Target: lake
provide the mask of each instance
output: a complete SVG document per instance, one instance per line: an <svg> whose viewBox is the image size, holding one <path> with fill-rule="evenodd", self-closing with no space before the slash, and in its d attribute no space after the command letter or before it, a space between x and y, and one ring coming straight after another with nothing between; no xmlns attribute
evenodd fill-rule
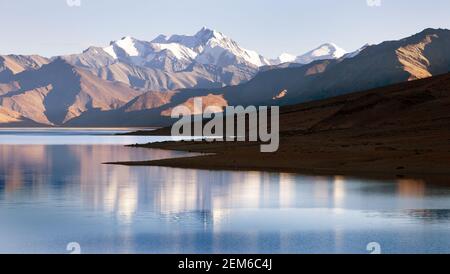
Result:
<svg viewBox="0 0 450 274"><path fill-rule="evenodd" d="M383 253L450 253L450 184L434 184L428 181L408 179L386 180L371 180L348 178L340 176L307 176L286 173L213 171L156 167L132 167L104 165L103 162L158 159L191 155L187 153L127 147L123 145L167 140L169 137L113 136L127 129L1 129L0 134L0 253L67 253L68 243L78 243L82 253L365 253L370 242Z"/></svg>

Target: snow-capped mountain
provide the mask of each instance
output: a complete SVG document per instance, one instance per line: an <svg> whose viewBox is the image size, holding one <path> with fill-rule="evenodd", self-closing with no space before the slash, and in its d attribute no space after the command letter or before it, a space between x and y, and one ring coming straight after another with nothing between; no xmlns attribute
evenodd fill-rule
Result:
<svg viewBox="0 0 450 274"><path fill-rule="evenodd" d="M161 35L149 42L137 40L131 37L125 37L120 40L112 42L108 47L103 48L103 51L110 55L110 57L121 62L131 63L138 66L162 69L167 69L163 64L171 63L175 71L183 70L194 62L196 62L207 65L214 65L220 67L226 67L232 65L246 65L258 67L269 64L269 61L254 51L248 50L241 47L233 40L218 31L203 28L193 36L181 35L173 35L169 38L163 35Z"/></svg>
<svg viewBox="0 0 450 274"><path fill-rule="evenodd" d="M150 41L145 41L129 37L125 37L119 40L113 41L107 47L90 47L82 53L61 57L70 64L89 70L96 75L105 80L119 81L137 88L152 88L156 90L161 90L187 88L202 88L221 87L227 85L235 85L249 80L255 76L261 66L270 64L268 60L256 52L242 48L239 44L218 31L203 28L192 36L186 35L173 35L169 37L161 35Z"/></svg>
<svg viewBox="0 0 450 274"><path fill-rule="evenodd" d="M125 37L117 41L111 42L110 46L102 48L111 58L117 61L142 67L147 67L157 69L161 69L173 71L178 71L183 70L189 66L195 59L198 54L186 47L180 44L174 43L154 43L140 40L130 37Z"/></svg>
<svg viewBox="0 0 450 274"><path fill-rule="evenodd" d="M338 59L342 57L348 52L333 43L326 43L302 55L298 56L292 55L285 52L276 59L272 60L272 65L277 65L285 63L289 63L308 64L312 62L320 60L333 59Z"/></svg>
<svg viewBox="0 0 450 274"><path fill-rule="evenodd" d="M249 80L254 77L260 68L267 66L288 63L306 64L318 60L339 58L346 54L344 50L333 44L325 44L301 56L296 56L286 53L281 55L278 59L270 61L258 53L241 47L237 42L218 31L207 28L203 28L193 35L174 35L170 36L160 35L150 41L139 40L128 36L112 42L107 47L90 47L82 53L61 57L69 63L89 70L102 79L122 82L136 88L153 88L157 90L162 90L184 88L208 88L229 85L235 85Z"/></svg>
<svg viewBox="0 0 450 274"><path fill-rule="evenodd" d="M294 63L297 57L297 56L288 53L284 53L275 59L271 59L270 61L272 65L278 65L286 63Z"/></svg>
<svg viewBox="0 0 450 274"><path fill-rule="evenodd" d="M261 55L254 51L243 48L236 42L220 32L205 28L203 28L193 36L178 35L174 35L169 38L161 36L154 40L160 43L173 43L180 44L191 49L198 54L195 60L203 64L215 65L221 67L225 67L229 65L245 64L260 67L271 63Z"/></svg>
<svg viewBox="0 0 450 274"><path fill-rule="evenodd" d="M315 49L301 56L297 57L295 62L297 63L306 64L319 60L334 59L338 59L344 56L344 55L348 52L343 49L337 46L336 44L332 43L328 43L322 45Z"/></svg>

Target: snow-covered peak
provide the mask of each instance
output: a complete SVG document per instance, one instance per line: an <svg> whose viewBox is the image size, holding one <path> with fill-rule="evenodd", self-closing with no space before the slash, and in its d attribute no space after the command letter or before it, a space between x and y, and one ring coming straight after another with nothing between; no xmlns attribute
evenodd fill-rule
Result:
<svg viewBox="0 0 450 274"><path fill-rule="evenodd" d="M190 59L195 58L197 54L188 48L176 43L167 43L167 40L164 39L165 36L162 35L150 42L141 41L131 37L125 37L119 40L111 42L110 46L104 48L102 49L112 57L116 59L122 57L141 57L145 59L154 54L165 50L169 51L176 57L180 59Z"/></svg>
<svg viewBox="0 0 450 274"><path fill-rule="evenodd" d="M338 59L344 56L348 52L333 43L327 43L322 45L317 48L310 51L303 55L297 57L295 61L297 63L303 64L307 64L318 60L335 59Z"/></svg>
<svg viewBox="0 0 450 274"><path fill-rule="evenodd" d="M197 38L197 40L203 45L205 45L214 41L218 44L226 45L229 44L233 44L237 45L237 43L222 33L216 30L210 29L204 27L193 36Z"/></svg>
<svg viewBox="0 0 450 274"><path fill-rule="evenodd" d="M279 56L279 60L283 63L290 62L294 61L296 58L296 56L288 53L284 53Z"/></svg>
<svg viewBox="0 0 450 274"><path fill-rule="evenodd" d="M139 52L137 48L136 49L137 40L133 38L128 36L129 37L125 37L120 40L115 42L115 45L120 48L124 50L124 52L130 56L139 56Z"/></svg>
<svg viewBox="0 0 450 274"><path fill-rule="evenodd" d="M163 63L167 66L167 61L162 61L170 59L171 63L181 61L183 64L174 65L178 68L182 68L187 66L187 62L224 67L232 65L240 65L258 67L269 65L269 61L255 51L245 49L236 42L220 32L209 28L204 27L192 36L186 35L174 35L170 36L160 35L150 42L142 41L128 36L116 41L111 42L109 46L102 49L113 59L141 66L145 66L154 65L157 60L153 60L158 57L158 64Z"/></svg>
<svg viewBox="0 0 450 274"><path fill-rule="evenodd" d="M198 54L186 47L180 44L174 43L168 43L164 36L160 36L151 42L142 41L128 36L119 40L111 42L109 46L102 49L112 58L121 62L134 65L153 68L164 69L181 70L189 66L195 59Z"/></svg>
<svg viewBox="0 0 450 274"><path fill-rule="evenodd" d="M275 59L271 59L270 61L272 65L278 65L286 63L294 63L296 59L298 57L292 54L286 53L282 53L280 56Z"/></svg>
<svg viewBox="0 0 450 274"><path fill-rule="evenodd" d="M346 54L347 52L343 49L337 46L336 44L332 43L328 43L322 45L318 48L314 50L312 55L316 57L327 56L331 56L335 58L340 58Z"/></svg>
<svg viewBox="0 0 450 274"><path fill-rule="evenodd" d="M162 35L158 36L154 41L156 42L163 43L163 41L166 43L176 43L181 44L187 47L192 49L196 49L197 51L201 51L202 49L210 40L215 39L221 40L222 39L226 39L225 35L215 30L209 29L204 27L195 34L191 36L187 35L179 35L175 34L169 37Z"/></svg>
<svg viewBox="0 0 450 274"><path fill-rule="evenodd" d="M104 50L104 51L114 59L118 59L118 57L114 49L114 47L115 46L111 45L102 49Z"/></svg>
<svg viewBox="0 0 450 274"><path fill-rule="evenodd" d="M315 61L319 60L334 59L338 59L344 57L348 52L333 43L326 43L302 55L298 56L293 55L288 53L284 53L275 59L272 59L271 62L272 65L279 65L285 63L289 63L308 64Z"/></svg>
<svg viewBox="0 0 450 274"><path fill-rule="evenodd" d="M206 41L212 38L215 38L220 39L226 37L221 32L211 29L204 27L198 31L194 36L202 40Z"/></svg>
<svg viewBox="0 0 450 274"><path fill-rule="evenodd" d="M175 43L170 43L166 44L162 43L153 43L154 49L156 52L160 52L166 50L171 52L177 59L182 60L191 60L191 61L197 57L197 53L190 49L179 44Z"/></svg>
<svg viewBox="0 0 450 274"><path fill-rule="evenodd" d="M160 35L152 41L162 44L179 44L192 50L197 54L196 61L203 64L210 64L222 67L246 63L258 67L268 65L269 61L254 51L248 50L241 47L233 40L229 38L221 32L204 27L195 34L191 36L187 35L173 35L168 38L166 36Z"/></svg>
<svg viewBox="0 0 450 274"><path fill-rule="evenodd" d="M123 56L136 57L141 55L141 51L146 47L142 44L146 43L128 36L126 36L119 40L111 42L109 46L102 49L112 57L112 58L117 59L118 59Z"/></svg>

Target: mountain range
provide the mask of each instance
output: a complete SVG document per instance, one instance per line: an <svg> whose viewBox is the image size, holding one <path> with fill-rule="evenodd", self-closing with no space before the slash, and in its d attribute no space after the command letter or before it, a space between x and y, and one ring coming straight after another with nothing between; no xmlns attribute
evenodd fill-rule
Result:
<svg viewBox="0 0 450 274"><path fill-rule="evenodd" d="M173 35L169 37L161 35L149 42L127 37L112 42L106 47L90 47L81 54L70 55L60 57L75 66L87 69L100 78L111 81L120 81L133 87L160 91L165 90L173 90L183 88L203 88L220 87L238 84L249 80L257 73L260 66L270 65L269 61L257 53L240 47L235 41L216 31L203 28L193 36L179 35Z"/></svg>
<svg viewBox="0 0 450 274"><path fill-rule="evenodd" d="M450 31L442 29L427 29L415 35L396 41L387 41L377 45L367 45L356 51L349 53L332 43L328 43L299 56L284 54L274 60L269 60L256 52L242 48L238 43L217 31L204 28L192 36L180 35L165 36L161 35L149 42L127 37L112 42L106 47L90 47L80 54L52 57L9 55L0 57L0 126L29 126L36 125L61 126L157 126L169 123L168 113L172 107L182 104L188 105L193 96L201 96L209 103L220 106L257 104L284 105L316 100L446 73L450 71Z"/></svg>

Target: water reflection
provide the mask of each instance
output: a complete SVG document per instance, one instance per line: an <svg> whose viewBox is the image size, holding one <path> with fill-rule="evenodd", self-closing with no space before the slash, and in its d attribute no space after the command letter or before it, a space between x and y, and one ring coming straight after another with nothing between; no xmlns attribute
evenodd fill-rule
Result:
<svg viewBox="0 0 450 274"><path fill-rule="evenodd" d="M403 180L398 180L397 185L398 183L398 191L399 195L406 197L416 197L420 198L425 196L426 186L426 182L423 180L401 179Z"/></svg>
<svg viewBox="0 0 450 274"><path fill-rule="evenodd" d="M450 218L450 210L446 209L434 210L420 209L422 210L410 210L406 211L406 214L415 218L417 218L425 221L434 222L447 222Z"/></svg>
<svg viewBox="0 0 450 274"><path fill-rule="evenodd" d="M91 209L115 214L128 220L141 211L152 211L164 215L191 212L212 212L217 209L215 218L221 219L227 209L238 208L293 208L298 207L343 209L348 208L371 209L370 203L379 205L379 199L384 199L387 207L403 209L410 209L400 204L410 201L427 203L427 188L433 188L422 180L403 179L396 182L386 182L368 183L355 180L349 180L342 176L328 177L308 177L282 173L246 172L214 172L156 167L146 167L142 168L106 165L102 162L157 159L181 156L185 154L178 152L132 148L117 146L44 146L40 145L22 146L10 146L0 145L0 153L2 160L0 167L0 192L6 202L9 195L12 200L25 196L29 198L41 199L41 194L56 191L55 195L71 193L72 198L80 197L83 206ZM428 199L434 207L440 204L448 206L444 199ZM355 195L361 192L360 185L364 185L364 195ZM448 187L441 190L448 194ZM389 191L397 186L395 191Z"/></svg>
<svg viewBox="0 0 450 274"><path fill-rule="evenodd" d="M0 242L10 243L16 233L27 233L29 241L49 247L49 241L66 241L70 239L84 239L93 252L281 252L366 252L360 246L377 231L377 236L395 243L405 242L396 234L402 232L412 237L443 237L450 240L449 231L435 224L447 227L450 222L450 188L436 187L420 180L372 181L349 179L341 176L327 177L312 177L281 173L205 171L156 167L131 167L102 165L108 161L145 160L181 156L185 153L124 147L112 145L0 145L0 216L4 225L0 229ZM426 250L426 246L399 246L391 246L393 252L405 249ZM418 230L414 227L423 225L424 220L432 225L429 230ZM18 239L9 248L24 251ZM449 250L436 239L438 252ZM65 236L55 240L55 234Z"/></svg>

